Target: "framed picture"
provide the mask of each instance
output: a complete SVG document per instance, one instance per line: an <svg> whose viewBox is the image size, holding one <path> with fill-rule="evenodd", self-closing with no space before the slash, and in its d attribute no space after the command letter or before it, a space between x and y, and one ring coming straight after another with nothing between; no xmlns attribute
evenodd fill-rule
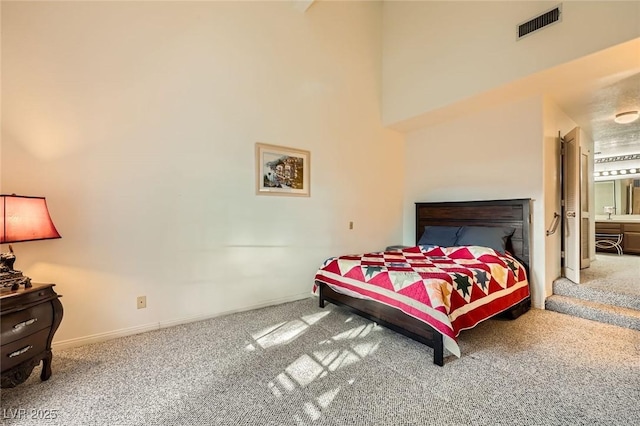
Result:
<svg viewBox="0 0 640 426"><path fill-rule="evenodd" d="M297 149L260 143L256 143L256 194L263 195L310 196L310 152Z"/></svg>

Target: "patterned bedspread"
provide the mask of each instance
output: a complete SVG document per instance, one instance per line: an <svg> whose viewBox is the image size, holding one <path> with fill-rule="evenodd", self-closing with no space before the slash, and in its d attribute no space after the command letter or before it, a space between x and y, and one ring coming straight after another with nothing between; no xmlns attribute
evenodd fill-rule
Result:
<svg viewBox="0 0 640 426"><path fill-rule="evenodd" d="M417 246L398 251L380 252L336 257L326 260L314 280L328 284L333 290L350 296L373 300L396 308L426 323L444 335L444 347L459 358L460 352L456 339L461 330L471 328L480 322L515 305L529 296L529 287L524 267L509 254L503 255L489 248L477 246L455 247L434 247L427 250Z"/></svg>

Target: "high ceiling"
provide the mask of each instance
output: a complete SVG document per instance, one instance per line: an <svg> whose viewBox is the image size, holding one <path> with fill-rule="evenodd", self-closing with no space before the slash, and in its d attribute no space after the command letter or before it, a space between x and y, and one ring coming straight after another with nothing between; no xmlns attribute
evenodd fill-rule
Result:
<svg viewBox="0 0 640 426"><path fill-rule="evenodd" d="M627 124L619 124L614 121L616 114L629 111L640 111L640 39L635 39L543 72L547 87L544 90L583 130L593 138L596 158L640 153L640 120Z"/></svg>
<svg viewBox="0 0 640 426"><path fill-rule="evenodd" d="M592 83L582 82L584 86L581 94L573 98L557 100L560 105L594 140L596 157L606 157L620 155L640 153L640 120L627 124L620 124L613 121L616 114L628 111L640 111L640 71L628 76L620 78L601 87L593 87Z"/></svg>

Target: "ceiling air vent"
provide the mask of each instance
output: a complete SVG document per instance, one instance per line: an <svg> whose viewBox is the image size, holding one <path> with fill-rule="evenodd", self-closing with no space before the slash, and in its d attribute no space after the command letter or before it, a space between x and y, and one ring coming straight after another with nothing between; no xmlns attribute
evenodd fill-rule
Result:
<svg viewBox="0 0 640 426"><path fill-rule="evenodd" d="M527 21L522 23L517 26L517 40L522 38L550 25L561 21L562 8L562 4L559 5L550 10L539 15Z"/></svg>

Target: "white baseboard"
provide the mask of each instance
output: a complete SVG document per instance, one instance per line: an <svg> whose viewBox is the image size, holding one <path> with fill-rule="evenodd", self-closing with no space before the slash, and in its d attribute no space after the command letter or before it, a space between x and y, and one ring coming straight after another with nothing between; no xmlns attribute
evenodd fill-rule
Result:
<svg viewBox="0 0 640 426"><path fill-rule="evenodd" d="M59 341L53 341L52 348L58 350L65 349L97 343L123 337L184 324L205 320L217 317L261 308L304 299L309 298L311 293L306 292L300 294L272 300L258 304L243 308L214 313L204 314L165 321L161 321L148 324L130 327L112 331Z"/></svg>
<svg viewBox="0 0 640 426"><path fill-rule="evenodd" d="M159 323L152 323L144 325L137 326L86 336L59 341L52 341L52 349L66 349L105 341L127 336L146 332L159 329Z"/></svg>

